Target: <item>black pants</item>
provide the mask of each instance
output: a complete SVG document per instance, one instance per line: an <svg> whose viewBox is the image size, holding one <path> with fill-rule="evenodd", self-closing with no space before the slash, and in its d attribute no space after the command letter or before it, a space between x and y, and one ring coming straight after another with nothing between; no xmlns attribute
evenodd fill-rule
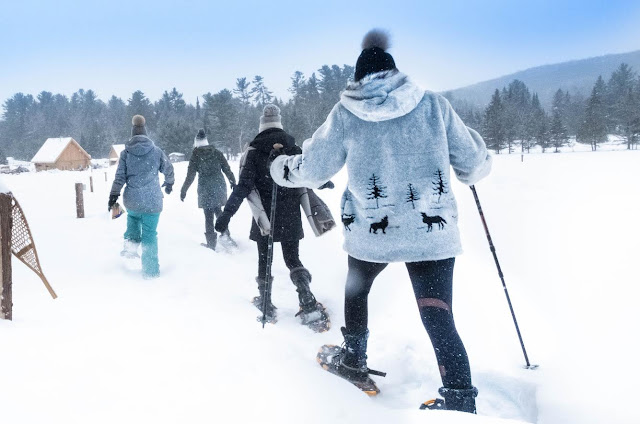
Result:
<svg viewBox="0 0 640 424"><path fill-rule="evenodd" d="M299 258L299 240L293 241L284 241L280 242L285 263L289 270L296 268L304 267ZM258 252L258 275L261 279L266 277L267 256L268 250L268 235L260 238L257 242Z"/></svg>
<svg viewBox="0 0 640 424"><path fill-rule="evenodd" d="M214 224L215 226L214 216L218 217L222 214L222 210L221 206L216 208L205 208L203 209L205 217L205 232L211 234L215 234Z"/></svg>
<svg viewBox="0 0 640 424"><path fill-rule="evenodd" d="M439 366L443 384L447 388L463 389L472 387L470 369L467 353L455 327L452 311L452 280L455 257L444 260L406 263L422 321L431 340ZM349 267L345 295L345 325L349 334L360 333L366 330L368 325L368 296L374 280L388 264L382 263L372 263L349 257L348 262Z"/></svg>

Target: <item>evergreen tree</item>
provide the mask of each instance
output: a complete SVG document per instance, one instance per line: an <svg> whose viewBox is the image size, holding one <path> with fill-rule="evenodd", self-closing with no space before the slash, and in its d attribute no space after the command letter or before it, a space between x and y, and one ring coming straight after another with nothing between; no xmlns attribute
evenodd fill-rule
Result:
<svg viewBox="0 0 640 424"><path fill-rule="evenodd" d="M562 121L560 111L556 109L553 112L551 126L549 131L550 135L550 140L553 147L555 147L555 153L559 152L559 148L566 145L568 138L567 131Z"/></svg>
<svg viewBox="0 0 640 424"><path fill-rule="evenodd" d="M440 169L434 174L435 180L432 184L433 186L434 193L438 195L438 202L440 202L441 196L448 193L446 181L445 183L444 179L444 174Z"/></svg>
<svg viewBox="0 0 640 424"><path fill-rule="evenodd" d="M488 148L493 149L498 155L506 146L506 137L504 125L504 110L499 89L496 89L489 105L485 111L483 134Z"/></svg>
<svg viewBox="0 0 640 424"><path fill-rule="evenodd" d="M253 86L250 91L250 93L254 100L257 106L261 109L267 104L272 102L273 98L272 92L268 90L264 83L264 80L262 76L256 75L252 82Z"/></svg>
<svg viewBox="0 0 640 424"><path fill-rule="evenodd" d="M583 123L578 133L577 140L583 143L588 143L591 147L592 151L596 151L599 143L606 141L607 137L607 121L605 100L606 86L603 77L599 76L592 90L592 93L587 102Z"/></svg>
<svg viewBox="0 0 640 424"><path fill-rule="evenodd" d="M367 199L371 200L375 200L376 204L376 208L379 208L379 199L387 198L386 191L386 187L381 185L380 184L380 178L374 174L369 180L368 190L368 195Z"/></svg>
<svg viewBox="0 0 640 424"><path fill-rule="evenodd" d="M410 203L412 204L412 208L415 209L415 202L419 200L420 198L414 186L410 183L408 185L407 192L406 203Z"/></svg>

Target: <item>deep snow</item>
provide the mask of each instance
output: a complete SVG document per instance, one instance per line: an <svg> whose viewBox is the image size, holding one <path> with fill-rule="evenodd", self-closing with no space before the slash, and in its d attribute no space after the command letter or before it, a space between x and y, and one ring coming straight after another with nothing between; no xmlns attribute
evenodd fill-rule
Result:
<svg viewBox="0 0 640 424"><path fill-rule="evenodd" d="M0 414L6 423L128 423L273 422L282 423L373 422L496 423L499 418L541 423L640 423L640 413L634 403L639 372L635 364L638 284L637 262L639 233L638 151L556 154L507 155L496 155L493 173L477 187L530 357L541 368L536 371L523 370L523 356L470 190L454 183L465 253L456 260L454 308L457 324L470 356L474 381L480 391L477 417L459 413L417 411L419 403L434 396L440 384L434 356L417 311L406 272L401 264L393 264L379 276L370 296L369 366L389 372L387 378L377 378L383 394L370 399L348 384L324 371L314 361L319 345L341 342L342 307L346 262L339 229L317 239L306 225L300 256L313 275L312 290L332 313L333 330L318 336L296 322L297 298L280 254L276 248L274 300L281 314L278 324L261 328L249 299L255 294L256 247L248 238L250 214L245 204L229 226L241 250L236 254L212 253L198 244L204 240L202 211L197 209L195 188L181 204L177 190L185 178L186 162L176 165L176 190L166 200L159 228L161 279L146 282L139 276L139 264L119 258L126 217L112 221L105 208L114 168L105 183L103 170L93 170L95 194L85 190L86 219L75 219L74 182L88 182L89 172L49 172L1 176L23 206L34 236L44 271L60 298L52 301L39 279L14 260L14 322L0 321ZM339 198L346 181L343 173L335 178L336 190L319 192L338 218Z"/></svg>

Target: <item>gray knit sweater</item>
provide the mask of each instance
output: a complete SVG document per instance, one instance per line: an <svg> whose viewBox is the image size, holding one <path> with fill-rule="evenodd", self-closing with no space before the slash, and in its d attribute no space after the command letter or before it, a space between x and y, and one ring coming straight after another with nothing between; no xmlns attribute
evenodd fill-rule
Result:
<svg viewBox="0 0 640 424"><path fill-rule="evenodd" d="M450 182L450 166L460 181L471 186L490 172L491 160L484 142L477 132L467 128L446 99L439 95L419 88L399 71L388 71L368 76L356 83L350 84L323 124L304 145L302 155L276 157L271 167L271 175L278 184L288 187L319 187L347 164L348 184L342 198L341 211L347 253L355 258L372 262L410 262L445 259L458 255L462 251L457 223L458 213Z"/></svg>

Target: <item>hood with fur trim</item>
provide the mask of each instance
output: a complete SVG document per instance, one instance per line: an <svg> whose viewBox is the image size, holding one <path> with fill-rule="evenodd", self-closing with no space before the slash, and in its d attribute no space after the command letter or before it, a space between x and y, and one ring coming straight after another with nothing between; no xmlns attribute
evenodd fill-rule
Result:
<svg viewBox="0 0 640 424"><path fill-rule="evenodd" d="M340 102L346 109L362 120L374 122L385 121L403 116L415 109L425 95L425 91L410 81L406 75L396 70L375 73L367 76L357 82L350 83L342 94Z"/></svg>

